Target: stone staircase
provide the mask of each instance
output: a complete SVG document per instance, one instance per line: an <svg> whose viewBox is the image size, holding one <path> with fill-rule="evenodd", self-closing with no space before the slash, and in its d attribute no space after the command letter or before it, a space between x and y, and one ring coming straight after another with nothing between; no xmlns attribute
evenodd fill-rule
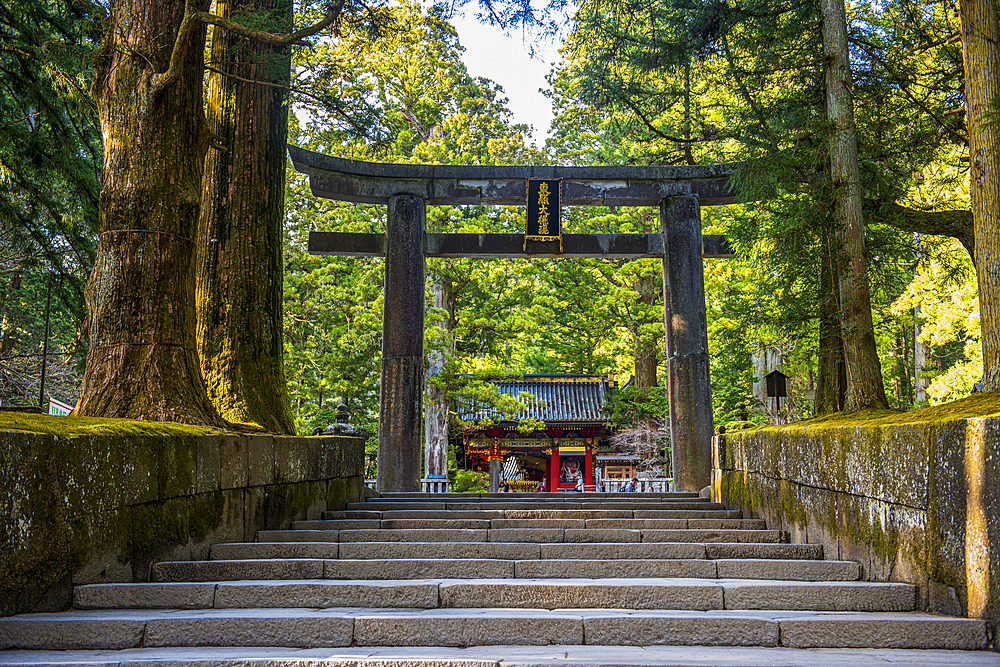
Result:
<svg viewBox="0 0 1000 667"><path fill-rule="evenodd" d="M415 664L491 667L503 662L521 666L578 665L854 664L1000 665L1000 654L985 652L989 641L984 621L916 613L916 588L909 584L863 582L858 562L824 560L822 545L788 543L788 535L691 493L587 494L387 494L281 531L260 531L255 543L215 545L209 561L156 563L151 583L86 585L75 588L75 610L52 614L28 614L0 620L0 664L129 664L134 663L299 665L302 661L351 664L368 661L399 667Z"/></svg>

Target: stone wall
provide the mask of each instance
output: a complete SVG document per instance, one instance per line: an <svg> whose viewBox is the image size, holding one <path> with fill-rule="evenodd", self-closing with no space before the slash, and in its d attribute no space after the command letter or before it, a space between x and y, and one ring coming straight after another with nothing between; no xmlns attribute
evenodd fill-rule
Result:
<svg viewBox="0 0 1000 667"><path fill-rule="evenodd" d="M363 498L364 440L344 437L291 437L240 434L151 436L55 435L0 430L0 615L69 608L72 584L148 581L152 563L167 560L205 559L214 543L253 541L257 530L289 527L291 521L319 517L320 513Z"/></svg>
<svg viewBox="0 0 1000 667"><path fill-rule="evenodd" d="M919 584L922 607L938 612L997 620L1000 592L1000 418L969 418L907 423L845 424L843 420L829 424L808 422L718 435L714 442L713 498L755 517L767 518L770 527L790 531L793 542L823 543L825 558L860 561L864 579L872 581L899 581Z"/></svg>

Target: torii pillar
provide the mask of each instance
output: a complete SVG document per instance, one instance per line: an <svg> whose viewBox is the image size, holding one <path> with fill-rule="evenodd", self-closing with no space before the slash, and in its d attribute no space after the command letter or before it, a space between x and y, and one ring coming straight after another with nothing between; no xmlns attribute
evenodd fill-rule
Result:
<svg viewBox="0 0 1000 667"><path fill-rule="evenodd" d="M388 198L386 235L382 351L379 411L377 467L378 471L376 489L381 492L393 491L414 492L419 491L421 441L423 378L425 261L424 256L425 203L422 197L401 193Z"/></svg>
<svg viewBox="0 0 1000 667"><path fill-rule="evenodd" d="M712 464L711 442L714 429L709 364L703 264L700 206L698 196L685 195L662 200L660 207L660 217L664 240L663 271L667 385L670 411L671 461L674 478L674 490L688 492L699 491L710 484Z"/></svg>

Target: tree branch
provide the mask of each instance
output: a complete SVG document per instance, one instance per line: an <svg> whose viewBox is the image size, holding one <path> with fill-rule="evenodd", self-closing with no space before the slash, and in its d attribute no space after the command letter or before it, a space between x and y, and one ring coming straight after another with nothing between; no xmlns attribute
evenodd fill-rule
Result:
<svg viewBox="0 0 1000 667"><path fill-rule="evenodd" d="M281 34L252 29L228 19L206 12L195 12L195 19L204 23L214 25L247 38L272 46L312 46L304 38L317 34L335 23L340 17L346 0L336 0L322 21L292 33Z"/></svg>
<svg viewBox="0 0 1000 667"><path fill-rule="evenodd" d="M152 78L152 93L154 97L158 95L177 82L182 72L183 63L193 30L198 24L193 17L197 12L195 6L195 0L186 0L184 13L172 51L166 72L155 74Z"/></svg>
<svg viewBox="0 0 1000 667"><path fill-rule="evenodd" d="M424 142L425 142L430 138L430 134L413 111L409 104L402 111L403 115L414 129L418 132Z"/></svg>
<svg viewBox="0 0 1000 667"><path fill-rule="evenodd" d="M21 118L9 122L1 126L0 127L0 131L6 130L9 127L16 124L27 120L34 117L39 116L41 112L37 112L26 115Z"/></svg>
<svg viewBox="0 0 1000 667"><path fill-rule="evenodd" d="M214 73L243 82L270 87L282 90L311 99L326 108L331 108L360 134L364 134L366 130L347 114L347 112L330 100L324 98L316 95L296 86L287 86L257 79L246 78L214 67L210 64L206 63L204 68Z"/></svg>
<svg viewBox="0 0 1000 667"><path fill-rule="evenodd" d="M153 94L157 95L176 83L180 77L183 67L183 63L194 28L203 24L209 24L258 42L274 46L310 45L304 38L318 33L336 22L340 17L346 0L335 0L327 14L322 21L292 33L281 34L252 29L231 20L206 12L197 11L195 0L186 0L184 17L181 22L171 55L167 71L154 76L152 82Z"/></svg>
<svg viewBox="0 0 1000 667"><path fill-rule="evenodd" d="M907 208L894 203L885 203L873 212L873 218L888 225L901 230L925 234L954 237L961 242L975 264L975 235L971 210L925 211Z"/></svg>

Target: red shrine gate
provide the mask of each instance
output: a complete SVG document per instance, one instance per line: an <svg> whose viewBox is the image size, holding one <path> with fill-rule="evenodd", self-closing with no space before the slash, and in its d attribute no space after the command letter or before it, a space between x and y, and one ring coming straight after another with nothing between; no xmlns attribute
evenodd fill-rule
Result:
<svg viewBox="0 0 1000 667"><path fill-rule="evenodd" d="M313 196L352 202L387 204L386 234L310 232L309 253L348 256L382 256L386 257L378 453L378 491L418 491L421 453L425 257L499 258L544 256L630 258L659 258L663 260L667 371L674 484L678 491L697 491L710 484L713 425L703 273L703 257L732 257L723 237L701 235L701 207L736 203L730 165L598 167L413 165L360 162L333 157L288 146L296 170L309 175ZM564 234L557 240L538 240L546 235L500 234L438 234L425 232L425 205L525 205L529 179L561 179L561 205L659 206L662 232L650 234Z"/></svg>
<svg viewBox="0 0 1000 667"><path fill-rule="evenodd" d="M575 489L578 480L582 480L587 491L595 486L594 464L597 456L604 454L607 459L615 458L606 438L614 432L604 424L608 417L603 410L608 392L618 386L609 376L573 374L530 374L516 379L493 381L494 390L515 398L525 392L535 399L517 419L534 419L545 425L538 430L527 432L518 431L518 421L501 421L492 409L475 409L461 416L468 421L488 419L497 421L486 428L471 428L462 435L466 465L475 469L498 459L504 461L503 481L511 479L507 465L515 456L522 484L516 490L535 491L542 481L546 490Z"/></svg>

